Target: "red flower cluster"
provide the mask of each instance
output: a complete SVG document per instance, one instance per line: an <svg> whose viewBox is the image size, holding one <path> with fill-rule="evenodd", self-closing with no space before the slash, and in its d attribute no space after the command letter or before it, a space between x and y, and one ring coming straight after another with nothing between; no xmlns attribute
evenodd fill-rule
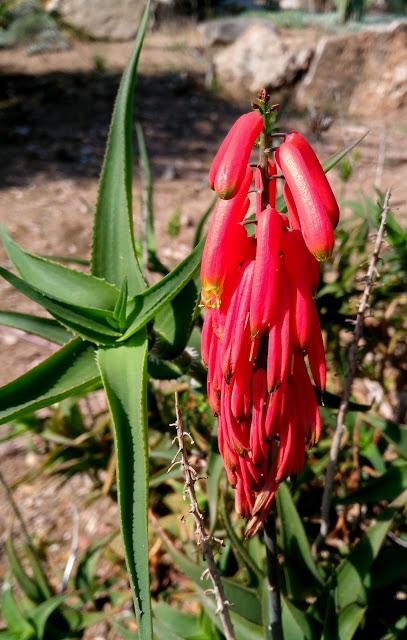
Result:
<svg viewBox="0 0 407 640"><path fill-rule="evenodd" d="M338 223L339 212L337 203L321 166L310 145L298 132L290 133L276 151L275 159L285 179L283 193L289 216L276 211L276 163L269 158L267 168L256 167L254 174L256 197L256 236L250 238L243 223L250 205L248 194L253 178L253 171L248 165L251 151L263 127L263 117L257 110L242 116L235 122L219 149L210 169L209 182L220 197L212 216L204 250L201 269L202 303L207 309L202 332L202 358L208 369L208 398L219 425L219 447L230 483L236 488L236 510L248 520L247 535L254 534L267 516L278 482L301 469L306 445L314 443L319 436L321 425L318 406L308 369L316 387L324 391L326 374L325 352L313 294L318 284L319 262L331 256L334 243L333 227Z"/></svg>

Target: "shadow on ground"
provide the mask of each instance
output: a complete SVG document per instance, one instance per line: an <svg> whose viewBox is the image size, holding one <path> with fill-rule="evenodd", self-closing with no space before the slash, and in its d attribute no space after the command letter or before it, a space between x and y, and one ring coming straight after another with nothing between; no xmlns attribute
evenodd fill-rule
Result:
<svg viewBox="0 0 407 640"><path fill-rule="evenodd" d="M52 175L56 172L73 177L96 177L99 173L115 96L120 79L120 73L103 73L95 72L54 72L40 75L3 73L0 84L0 135L3 159L0 168L0 188L26 185L38 172ZM182 154L200 154L209 158L217 148L219 140L235 117L241 112L239 105L229 103L205 88L203 77L175 72L149 76L141 76L138 81L135 106L136 116L143 124L155 172L159 174ZM193 164L186 171L194 171Z"/></svg>

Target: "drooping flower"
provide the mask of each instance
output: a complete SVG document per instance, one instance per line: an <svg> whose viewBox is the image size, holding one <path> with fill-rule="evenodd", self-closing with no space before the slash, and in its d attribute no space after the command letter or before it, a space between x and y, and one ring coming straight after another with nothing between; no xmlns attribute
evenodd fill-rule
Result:
<svg viewBox="0 0 407 640"><path fill-rule="evenodd" d="M246 215L249 205L247 195L252 178L252 170L246 166L245 176L235 197L227 201L219 200L212 214L202 260L201 272L202 292L202 301L205 306L214 307L219 306L224 283L227 273L231 274L241 260L241 256L249 247L246 233L240 224Z"/></svg>
<svg viewBox="0 0 407 640"><path fill-rule="evenodd" d="M289 216L276 210L276 166L271 158L254 172L256 236L249 238L243 221L250 208L248 195L253 175L247 165L254 142L259 132L259 114L247 114L237 121L223 142L211 168L210 182L225 200L219 201L212 215L202 261L202 303L206 308L202 334L202 358L208 369L207 388L209 403L214 414L218 416L218 441L229 482L235 489L235 509L248 520L246 535L253 535L266 519L279 482L302 468L306 448L317 440L322 427L315 391L310 376L316 388L324 391L326 379L325 351L313 294L318 285L319 261L329 256L333 246L333 227L337 206L321 175L322 169L299 134L290 134L276 152L276 158L286 181L282 189ZM318 187L325 195L318 194Z"/></svg>
<svg viewBox="0 0 407 640"><path fill-rule="evenodd" d="M318 185L313 177L312 168L308 165L301 152L292 142L286 140L276 151L276 160L283 174L292 195L298 217L301 230L306 246L318 261L324 261L331 256L334 244L334 235L331 221L318 189Z"/></svg>
<svg viewBox="0 0 407 640"><path fill-rule="evenodd" d="M339 221L339 207L325 173L314 151L308 141L300 133L293 131L286 138L286 142L295 146L300 152L306 165L309 169L315 186L317 190L331 222L333 228L335 229Z"/></svg>
<svg viewBox="0 0 407 640"><path fill-rule="evenodd" d="M254 142L259 135L262 129L263 121L259 112L253 111L242 116L237 120L222 144L214 160L210 170L209 179L211 185L221 199L229 199L234 197L240 188L243 179L246 173L248 163Z"/></svg>

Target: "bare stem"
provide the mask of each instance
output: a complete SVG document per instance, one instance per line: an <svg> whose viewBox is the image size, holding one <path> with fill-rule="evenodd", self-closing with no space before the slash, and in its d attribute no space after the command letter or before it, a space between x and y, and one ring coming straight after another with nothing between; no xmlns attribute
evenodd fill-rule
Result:
<svg viewBox="0 0 407 640"><path fill-rule="evenodd" d="M374 250L370 260L367 274L365 280L365 286L358 307L353 336L349 351L343 391L337 417L336 426L330 450L330 457L327 468L321 510L321 521L319 534L313 545L313 553L316 554L322 545L328 533L329 525L329 515L332 498L334 479L337 467L341 441L345 426L345 419L348 408L352 385L357 367L357 351L363 332L364 318L369 305L369 299L377 273L377 265L383 240L389 208L391 190L387 189L381 213L380 225L376 238Z"/></svg>
<svg viewBox="0 0 407 640"><path fill-rule="evenodd" d="M203 555L207 565L207 572L212 583L213 591L217 607L217 613L219 614L223 627L226 640L236 640L236 638L230 616L229 609L230 604L226 598L220 574L215 562L211 546L211 538L205 528L203 516L199 508L196 497L195 488L195 483L198 478L197 473L193 467L189 463L185 442L185 435L189 435L184 429L184 425L180 410L178 396L176 391L175 398L176 421L174 425L177 433L176 438L178 445L178 453L176 457L180 456L180 462L185 480L184 488L184 492L190 503L190 513L194 519L197 544L202 547ZM176 459L174 459L172 464L176 464Z"/></svg>
<svg viewBox="0 0 407 640"><path fill-rule="evenodd" d="M264 524L264 539L266 547L268 602L268 632L272 640L282 640L281 603L279 576L279 567L276 537L276 516L274 504L270 507L270 512ZM260 137L259 156L259 161L258 165L261 171L262 183L262 208L267 206L268 202L268 155L267 151L269 141L264 130L263 130Z"/></svg>
<svg viewBox="0 0 407 640"><path fill-rule="evenodd" d="M268 625L268 631L272 640L282 640L283 636L282 632L280 588L279 579L279 568L277 550L275 512L274 504L270 510L268 517L264 524L264 537L266 548L267 571L268 587L268 614L269 618Z"/></svg>

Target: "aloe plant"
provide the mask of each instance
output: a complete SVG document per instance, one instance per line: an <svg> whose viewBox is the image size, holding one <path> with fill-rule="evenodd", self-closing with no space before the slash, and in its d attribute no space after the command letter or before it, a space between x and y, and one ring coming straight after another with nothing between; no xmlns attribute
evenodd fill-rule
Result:
<svg viewBox="0 0 407 640"><path fill-rule="evenodd" d="M171 315L174 301L191 281L199 265L201 245L159 282L151 287L147 286L136 250L133 228L132 187L133 160L132 156L133 102L138 62L148 22L149 8L147 4L141 21L131 57L122 78L114 109L101 176L93 233L90 273L84 273L27 252L20 247L3 231L4 246L19 276L2 268L0 274L19 291L48 311L54 320L18 314L2 315L4 323L36 333L50 340L65 343L57 352L23 375L4 386L0 391L0 419L1 423L103 385L111 412L117 456L117 482L123 540L139 627L139 636L144 640L152 639L152 624L148 562L148 457L146 400L148 339L153 340L155 317L159 320L158 333L174 351L182 352L188 338L188 332L176 332L159 317L160 312ZM197 290L192 284L183 300L183 330L188 316L190 329L196 304Z"/></svg>

